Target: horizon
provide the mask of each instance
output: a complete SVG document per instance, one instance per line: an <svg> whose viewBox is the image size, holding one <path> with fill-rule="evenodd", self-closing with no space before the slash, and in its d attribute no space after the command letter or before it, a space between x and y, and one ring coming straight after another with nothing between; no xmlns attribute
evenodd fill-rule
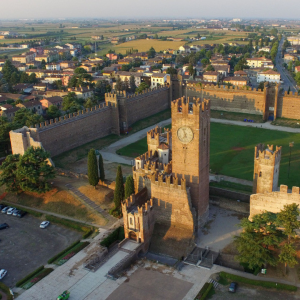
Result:
<svg viewBox="0 0 300 300"><path fill-rule="evenodd" d="M18 20L69 19L118 19L122 20L135 19L169 19L174 20L178 19L182 20L191 19L210 19L214 18L221 19L227 19L238 18L251 20L256 19L270 20L279 19L300 20L299 13L300 5L299 1L293 0L288 0L284 2L277 0L269 0L261 1L255 0L250 4L246 6L240 4L240 1L234 0L228 0L226 3L219 0L213 0L207 5L195 0L190 0L183 6L179 3L174 5L173 1L167 0L161 1L155 0L145 9L138 0L119 1L115 1L112 6L110 2L101 2L94 0L90 0L88 4L78 0L74 0L72 4L58 0L53 0L50 6L48 1L44 0L27 0L24 8L24 1L18 0L12 0L1 4L0 20ZM270 13L266 17L266 12ZM202 12L205 7L205 13ZM293 6L293 10L289 9ZM126 11L126 16L123 15ZM194 12L199 11L199 13Z"/></svg>

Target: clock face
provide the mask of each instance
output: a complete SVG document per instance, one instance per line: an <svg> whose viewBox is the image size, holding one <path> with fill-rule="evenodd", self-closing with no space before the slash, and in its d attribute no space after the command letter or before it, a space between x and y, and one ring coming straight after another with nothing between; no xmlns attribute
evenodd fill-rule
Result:
<svg viewBox="0 0 300 300"><path fill-rule="evenodd" d="M184 127L179 128L177 132L178 139L183 143L186 144L192 141L193 139L193 132L191 128L183 126Z"/></svg>

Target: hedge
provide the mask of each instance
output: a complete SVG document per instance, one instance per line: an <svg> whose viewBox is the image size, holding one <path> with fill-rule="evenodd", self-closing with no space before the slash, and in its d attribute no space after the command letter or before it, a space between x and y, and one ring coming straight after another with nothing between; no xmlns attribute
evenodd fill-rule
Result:
<svg viewBox="0 0 300 300"><path fill-rule="evenodd" d="M124 227L119 227L115 230L104 239L100 242L100 245L108 248L108 247L116 241L120 240L120 241L124 239L125 237L124 231Z"/></svg>
<svg viewBox="0 0 300 300"><path fill-rule="evenodd" d="M207 296L211 289L212 289L213 285L212 283L208 283L206 282L199 292L195 299L196 300L204 300Z"/></svg>
<svg viewBox="0 0 300 300"><path fill-rule="evenodd" d="M7 205L17 208L19 210L25 211L26 212L38 218L42 216L44 214L27 208L20 207L16 205L14 205L14 203L7 202L3 201L2 203L6 205Z"/></svg>
<svg viewBox="0 0 300 300"><path fill-rule="evenodd" d="M275 288L280 290L297 291L297 287L296 286L279 283L267 281L263 281L250 279L243 277L231 274L224 272L220 272L220 277L227 278L234 281L247 284L265 287L266 288Z"/></svg>
<svg viewBox="0 0 300 300"><path fill-rule="evenodd" d="M51 222L59 224L67 227L84 233L83 238L85 238L91 234L94 230L94 227L91 227L83 226L83 224L69 220L64 219L56 217L51 215L47 215L46 218L46 220Z"/></svg>
<svg viewBox="0 0 300 300"><path fill-rule="evenodd" d="M48 260L48 264L50 264L54 262L56 260L61 256L67 252L75 246L79 244L80 242L80 240L78 240L62 251L60 252L56 255Z"/></svg>
<svg viewBox="0 0 300 300"><path fill-rule="evenodd" d="M4 292L6 294L7 298L7 300L13 300L13 296L11 295L9 287L7 287L4 283L0 282L0 290Z"/></svg>
<svg viewBox="0 0 300 300"><path fill-rule="evenodd" d="M44 266L42 266L40 267L31 273L26 276L22 279L17 282L16 285L18 287L19 287L29 280L30 278L34 276L38 273L41 272L44 268Z"/></svg>
<svg viewBox="0 0 300 300"><path fill-rule="evenodd" d="M40 272L33 276L22 285L23 290L24 289L28 289L30 288L39 281L45 277L53 271L55 270L51 268L45 268Z"/></svg>

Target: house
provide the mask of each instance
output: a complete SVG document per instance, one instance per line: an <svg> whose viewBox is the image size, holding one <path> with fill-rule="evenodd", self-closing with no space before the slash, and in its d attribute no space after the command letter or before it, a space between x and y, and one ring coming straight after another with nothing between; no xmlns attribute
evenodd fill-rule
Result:
<svg viewBox="0 0 300 300"><path fill-rule="evenodd" d="M81 65L80 68L82 68L88 72L92 72L93 68L94 67L90 64L83 64L85 65Z"/></svg>
<svg viewBox="0 0 300 300"><path fill-rule="evenodd" d="M36 55L35 57L35 61L42 62L43 60L47 63L51 62L50 61L50 58L48 54L42 54L40 55Z"/></svg>
<svg viewBox="0 0 300 300"><path fill-rule="evenodd" d="M300 66L296 66L295 69L295 73L296 73L300 72Z"/></svg>
<svg viewBox="0 0 300 300"><path fill-rule="evenodd" d="M62 104L63 98L59 96L51 96L53 97L44 98L41 100L40 101L41 105L42 103L42 107L45 111L45 109L49 108L49 106L54 105L58 107L59 108L60 108Z"/></svg>
<svg viewBox="0 0 300 300"><path fill-rule="evenodd" d="M46 70L61 70L60 63L48 63L50 64L46 64Z"/></svg>
<svg viewBox="0 0 300 300"><path fill-rule="evenodd" d="M117 54L113 53L107 53L106 56L109 60L118 60L119 58L119 56Z"/></svg>
<svg viewBox="0 0 300 300"><path fill-rule="evenodd" d="M286 53L285 55L284 53L284 58L283 58L285 63L289 63L291 61L297 61L298 59L297 54Z"/></svg>
<svg viewBox="0 0 300 300"><path fill-rule="evenodd" d="M0 104L0 110L6 111L5 110L13 108L13 106L9 104Z"/></svg>
<svg viewBox="0 0 300 300"><path fill-rule="evenodd" d="M33 52L28 52L18 55L12 57L12 61L13 61L25 64L29 62L34 61L35 59L36 54Z"/></svg>
<svg viewBox="0 0 300 300"><path fill-rule="evenodd" d="M237 76L233 76L235 77L226 77L223 79L223 83L227 84L229 83L233 85L234 86L246 86L248 84L248 80L246 78Z"/></svg>
<svg viewBox="0 0 300 300"><path fill-rule="evenodd" d="M191 50L189 46L185 45L181 46L179 48L180 53L187 53L187 54L191 53Z"/></svg>
<svg viewBox="0 0 300 300"><path fill-rule="evenodd" d="M44 78L46 70L40 69L28 69L25 71L29 76L34 73L36 76L36 78Z"/></svg>
<svg viewBox="0 0 300 300"><path fill-rule="evenodd" d="M60 65L60 69L65 69L70 67L74 67L75 65L76 64L72 61L63 61L59 63Z"/></svg>
<svg viewBox="0 0 300 300"><path fill-rule="evenodd" d="M270 53L271 49L271 47L265 46L263 47L258 50Z"/></svg>
<svg viewBox="0 0 300 300"><path fill-rule="evenodd" d="M234 72L234 76L239 77L248 77L247 73L245 71L239 70L241 71L236 71Z"/></svg>
<svg viewBox="0 0 300 300"><path fill-rule="evenodd" d="M68 92L74 92L77 96L79 98L88 99L86 98L92 97L94 93L93 94L93 90L92 90L87 87L78 87L74 88L68 88Z"/></svg>
<svg viewBox="0 0 300 300"><path fill-rule="evenodd" d="M151 88L154 88L160 86L164 86L167 82L168 81L170 76L169 74L157 73L156 74L152 74L151 79Z"/></svg>
<svg viewBox="0 0 300 300"><path fill-rule="evenodd" d="M230 70L230 66L229 65L226 65L222 66L214 66L215 71L219 73L222 77L227 77L228 74Z"/></svg>
<svg viewBox="0 0 300 300"><path fill-rule="evenodd" d="M21 103L16 104L16 107L23 108L25 108L33 112L41 115L43 113L42 106L40 102L41 101L35 100L33 101L29 101Z"/></svg>
<svg viewBox="0 0 300 300"><path fill-rule="evenodd" d="M14 108L10 108L5 110L0 110L0 116L2 117L6 117L10 122L14 120L13 119L15 115L15 113L21 108L17 107L12 107Z"/></svg>
<svg viewBox="0 0 300 300"><path fill-rule="evenodd" d="M271 63L273 66L273 63L271 59L268 59L264 57L259 57L261 58L247 58L247 60L246 58L247 64L250 68L254 68L263 67L268 64L270 65Z"/></svg>
<svg viewBox="0 0 300 300"><path fill-rule="evenodd" d="M134 76L135 81L135 85L138 87L141 84L143 73L135 72L131 72L119 71L115 73L115 76L117 76L124 82L127 78L128 84L130 81L130 77L133 76Z"/></svg>
<svg viewBox="0 0 300 300"><path fill-rule="evenodd" d="M266 70L268 71L263 71L259 73L258 73L257 77L257 81L258 83L267 81L270 82L279 83L280 81L280 73L273 70Z"/></svg>
<svg viewBox="0 0 300 300"><path fill-rule="evenodd" d="M37 47L35 48L30 48L29 51L36 53L38 55L42 55L44 53L44 49L41 47Z"/></svg>
<svg viewBox="0 0 300 300"><path fill-rule="evenodd" d="M203 77L203 81L208 82L212 82L216 83L220 80L219 79L220 74L216 71L206 71L205 73L204 71Z"/></svg>

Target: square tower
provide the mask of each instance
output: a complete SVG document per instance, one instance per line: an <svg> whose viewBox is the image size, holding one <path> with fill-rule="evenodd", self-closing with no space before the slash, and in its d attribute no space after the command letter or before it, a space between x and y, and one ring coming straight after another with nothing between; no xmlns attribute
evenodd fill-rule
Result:
<svg viewBox="0 0 300 300"><path fill-rule="evenodd" d="M262 193L270 193L274 191L277 191L278 187L279 172L280 168L281 152L281 147L276 147L275 152L273 149L273 145L270 145L265 149L263 144L258 144L255 148L254 164L253 187L253 194Z"/></svg>
<svg viewBox="0 0 300 300"><path fill-rule="evenodd" d="M188 98L183 98L173 101L171 105L172 117L172 171L178 179L185 178L187 186L190 190L192 204L196 211L197 217L197 228L207 221L209 210L209 180L210 136L210 100L193 99L191 103Z"/></svg>

